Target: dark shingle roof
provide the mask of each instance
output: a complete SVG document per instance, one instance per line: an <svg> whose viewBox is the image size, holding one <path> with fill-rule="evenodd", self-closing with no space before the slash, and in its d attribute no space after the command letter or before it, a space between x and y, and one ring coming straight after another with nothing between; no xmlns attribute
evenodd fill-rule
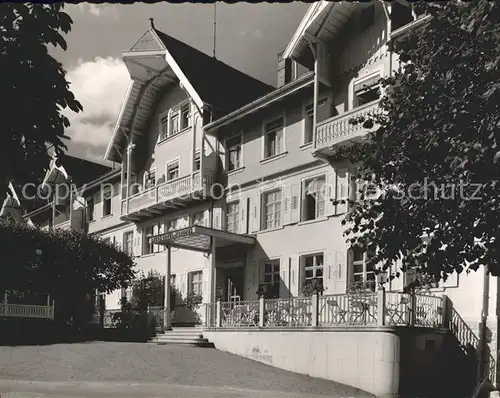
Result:
<svg viewBox="0 0 500 398"><path fill-rule="evenodd" d="M72 180L72 182L76 187L80 187L84 184L88 183L111 171L110 167L87 160L65 154L65 155L59 157L58 161L64 168Z"/></svg>
<svg viewBox="0 0 500 398"><path fill-rule="evenodd" d="M220 61L156 29L156 33L203 101L216 108L218 117L228 113L274 90L273 87L247 75Z"/></svg>

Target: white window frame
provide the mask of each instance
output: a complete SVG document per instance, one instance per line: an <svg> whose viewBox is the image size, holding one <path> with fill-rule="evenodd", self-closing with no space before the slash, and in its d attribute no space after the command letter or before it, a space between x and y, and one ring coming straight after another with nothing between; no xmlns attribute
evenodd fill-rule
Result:
<svg viewBox="0 0 500 398"><path fill-rule="evenodd" d="M243 131L240 131L240 132L227 136L224 141L224 146L226 154L226 169L229 173L230 172L241 169L243 166L243 140L244 138ZM230 169L230 148L227 143L229 140L233 139L238 136L240 137L239 150L239 161L238 165L234 169Z"/></svg>
<svg viewBox="0 0 500 398"><path fill-rule="evenodd" d="M240 232L239 211L240 213L240 201L238 200L234 200L236 201L231 201L227 203L226 204L226 215L225 219L226 223L226 231L229 232L236 233L236 234ZM229 210L231 206L236 206L236 211L234 211L230 213ZM232 219L230 222L230 217L232 217Z"/></svg>
<svg viewBox="0 0 500 398"><path fill-rule="evenodd" d="M300 217L301 221L309 221L320 219L324 218L326 214L326 204L327 182L327 175L323 173L310 177L306 177L301 180L301 206ZM310 181L323 178L322 200L316 199L315 217L308 220L305 220L306 190L306 184ZM323 203L322 214L318 205L319 203Z"/></svg>
<svg viewBox="0 0 500 398"><path fill-rule="evenodd" d="M279 228L283 225L283 189L279 187L277 188L270 189L261 192L260 198L261 206L261 218L260 222L261 226L260 230L269 230ZM272 210L273 219L272 221L273 225L269 227L267 221L267 214L266 210L269 204L265 199L268 195L279 192L279 201L272 202L273 212ZM275 210L279 203L279 211ZM276 217L276 213L280 213L278 217Z"/></svg>
<svg viewBox="0 0 500 398"><path fill-rule="evenodd" d="M352 257L351 264L349 264L349 268L350 284L360 282L366 284L371 280L373 284L373 291L377 291L377 282L375 272L375 267L370 270L367 269L367 265L368 255L366 251L363 251L363 260L355 260L355 250L351 248L352 252ZM354 267L357 265L362 265L362 271L356 273ZM355 275L361 275L361 281L355 281ZM373 274L373 279L368 280L367 275Z"/></svg>
<svg viewBox="0 0 500 398"><path fill-rule="evenodd" d="M378 75L380 80L384 77L383 72L380 68L379 70L357 79L353 79L350 83L349 92L349 97L350 110L352 110L363 106L367 104L360 105L356 105L356 93L354 90L355 85L361 84L365 81L370 80ZM378 83L380 92L379 99L382 97L382 86L380 82Z"/></svg>
<svg viewBox="0 0 500 398"><path fill-rule="evenodd" d="M193 271L188 272L188 293L195 293L193 294L203 295L203 270L197 270ZM199 280L194 281L193 277L196 275L199 275ZM197 287L199 288L195 288L195 285L199 286Z"/></svg>
<svg viewBox="0 0 500 398"><path fill-rule="evenodd" d="M166 112L159 115L159 137L158 141L160 142L175 136L188 129L192 126L192 108L190 100L185 100L176 105L172 107ZM182 110L188 104L189 108L188 127L181 127ZM177 130L174 135L172 131L172 125L171 123L174 116L178 116L177 123ZM166 125L167 123L166 132L163 126L164 124L165 118L166 116Z"/></svg>
<svg viewBox="0 0 500 398"><path fill-rule="evenodd" d="M262 266L263 276L261 285L265 286L266 298L272 299L273 298L280 298L281 274L281 262L279 258L277 259L270 259L262 262ZM269 297L268 295L272 290L272 288L275 283L278 283L277 297ZM271 269L269 273L266 270L266 265L270 265ZM266 276L270 276L271 281L266 281ZM279 267L276 272L275 266ZM277 276L277 282L275 279Z"/></svg>
<svg viewBox="0 0 500 398"><path fill-rule="evenodd" d="M312 126L313 129L311 133L311 140L308 142L306 142L306 130L307 124L308 112L313 112L314 101L310 101L312 102L302 104L304 105L302 110L303 114L302 133L301 142L301 146L310 145L313 143L314 137L314 119L313 118ZM327 97L324 97L320 99L319 98L317 108L327 103L328 99ZM315 116L312 114L312 118Z"/></svg>
<svg viewBox="0 0 500 398"><path fill-rule="evenodd" d="M151 225L144 228L143 233L144 238L143 239L143 243L142 254L145 255L153 254L155 252L154 249L154 244L150 243L149 238L153 236L153 231L154 225Z"/></svg>
<svg viewBox="0 0 500 398"><path fill-rule="evenodd" d="M169 220L166 222L166 228L167 232L175 231L175 230L179 229L179 223L181 219L181 217L177 217Z"/></svg>
<svg viewBox="0 0 500 398"><path fill-rule="evenodd" d="M165 171L165 181L172 181L176 180L181 177L180 170L180 157L177 157L166 162ZM174 165L172 164L177 164L178 174L176 178L169 179L169 166Z"/></svg>
<svg viewBox="0 0 500 398"><path fill-rule="evenodd" d="M262 129L262 160L265 160L273 158L286 153L286 112L281 113L283 114L270 118L263 121L261 129ZM283 119L282 135L281 140L281 151L272 155L267 156L268 148L267 142L269 134L275 131L275 130L266 131L266 125L279 119Z"/></svg>
<svg viewBox="0 0 500 398"><path fill-rule="evenodd" d="M131 256L135 255L134 254L134 232L135 231L131 230L130 231L126 231L123 233L122 242L123 251ZM128 243L127 237L131 235L130 244L130 248L128 245L129 241Z"/></svg>
<svg viewBox="0 0 500 398"><path fill-rule="evenodd" d="M325 252L322 251L312 252L313 253L302 254L300 257L300 261L303 273L302 284L304 288L309 280L321 279L321 286L325 287L324 286L325 264ZM306 266L306 259L311 257L313 258L313 266ZM314 276L310 277L306 276L306 270L312 270ZM321 265L318 265L318 257L320 256L322 257L322 261ZM319 269L321 269L321 276L317 275Z"/></svg>
<svg viewBox="0 0 500 398"><path fill-rule="evenodd" d="M144 172L143 178L143 182L144 190L146 190L154 188L156 185L157 184L156 167L153 167L148 170ZM149 188L146 186L147 178L153 171L154 173L154 182L153 186L149 187Z"/></svg>
<svg viewBox="0 0 500 398"><path fill-rule="evenodd" d="M113 195L112 189L108 188L106 189L101 191L102 212L102 218L111 216L112 214L112 199ZM105 213L105 201L106 201L109 200L109 211L106 215Z"/></svg>
<svg viewBox="0 0 500 398"><path fill-rule="evenodd" d="M205 225L205 210L197 212L191 214L190 219L190 225L206 226ZM198 224L197 219L201 214L201 223L199 223Z"/></svg>
<svg viewBox="0 0 500 398"><path fill-rule="evenodd" d="M195 151L194 158L193 168L193 172L197 172L197 171L201 170L201 150L199 149ZM198 161L199 167L197 168L196 164Z"/></svg>

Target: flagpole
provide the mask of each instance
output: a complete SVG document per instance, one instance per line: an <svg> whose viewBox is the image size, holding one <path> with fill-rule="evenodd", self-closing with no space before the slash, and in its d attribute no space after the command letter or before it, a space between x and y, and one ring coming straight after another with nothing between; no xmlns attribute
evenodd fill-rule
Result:
<svg viewBox="0 0 500 398"><path fill-rule="evenodd" d="M216 58L216 2L214 2L214 6L213 21L213 57Z"/></svg>

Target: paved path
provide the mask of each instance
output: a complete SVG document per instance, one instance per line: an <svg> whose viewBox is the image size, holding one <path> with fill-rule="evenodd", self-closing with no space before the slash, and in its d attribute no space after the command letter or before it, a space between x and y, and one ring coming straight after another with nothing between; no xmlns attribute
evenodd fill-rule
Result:
<svg viewBox="0 0 500 398"><path fill-rule="evenodd" d="M118 397L149 398L153 397L172 398L199 398L203 397L226 398L317 398L327 396L333 398L366 398L370 395L350 387L285 371L263 364L213 349L149 344L117 343L86 343L82 344L62 344L46 346L0 347L0 398L71 398Z"/></svg>

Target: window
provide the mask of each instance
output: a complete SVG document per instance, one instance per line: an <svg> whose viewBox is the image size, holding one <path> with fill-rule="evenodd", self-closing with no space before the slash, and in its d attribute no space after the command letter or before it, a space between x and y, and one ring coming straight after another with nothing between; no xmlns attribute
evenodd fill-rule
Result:
<svg viewBox="0 0 500 398"><path fill-rule="evenodd" d="M102 191L102 207L103 205L102 215L103 217L111 215L111 209L112 211L111 204L112 194L111 189L106 189Z"/></svg>
<svg viewBox="0 0 500 398"><path fill-rule="evenodd" d="M280 273L280 263L278 259L273 261L269 261L264 264L264 280L265 294L265 298L271 299L275 298L279 298L280 286L280 280L281 282Z"/></svg>
<svg viewBox="0 0 500 398"><path fill-rule="evenodd" d="M241 161L241 151L242 149L241 144L242 138L240 134L234 136L227 139L226 141L226 145L228 156L228 163L227 168L229 172L233 170L238 169L242 166Z"/></svg>
<svg viewBox="0 0 500 398"><path fill-rule="evenodd" d="M197 295L202 295L202 278L203 274L202 271L196 271L194 272L190 272L188 275L189 284L188 291L189 293Z"/></svg>
<svg viewBox="0 0 500 398"><path fill-rule="evenodd" d="M281 190L275 190L269 192L263 193L262 198L263 217L262 221L263 227L262 229L266 229L277 228L281 226Z"/></svg>
<svg viewBox="0 0 500 398"><path fill-rule="evenodd" d="M283 141L284 127L284 119L285 118L281 117L276 119L269 122L265 123L264 128L264 158L268 158L279 154L284 151Z"/></svg>
<svg viewBox="0 0 500 398"><path fill-rule="evenodd" d="M145 189L149 189L155 186L156 181L155 176L155 169L152 169L144 173L144 185Z"/></svg>
<svg viewBox="0 0 500 398"><path fill-rule="evenodd" d="M167 164L167 181L177 179L179 176L179 161L177 160Z"/></svg>
<svg viewBox="0 0 500 398"><path fill-rule="evenodd" d="M143 254L151 254L160 252L166 250L166 246L155 244L150 243L150 238L157 235L164 233L164 224L161 222L145 228L143 247Z"/></svg>
<svg viewBox="0 0 500 398"><path fill-rule="evenodd" d="M190 103L185 103L187 104L182 105L180 112L180 128L181 130L189 127L190 125Z"/></svg>
<svg viewBox="0 0 500 398"><path fill-rule="evenodd" d="M323 217L325 212L325 175L307 180L303 183L302 206L302 221L312 220Z"/></svg>
<svg viewBox="0 0 500 398"><path fill-rule="evenodd" d="M94 220L94 197L91 197L86 199L86 218L87 222L95 221Z"/></svg>
<svg viewBox="0 0 500 398"><path fill-rule="evenodd" d="M304 144L312 143L313 139L313 128L314 124L313 117L313 104L309 104L305 109L304 134Z"/></svg>
<svg viewBox="0 0 500 398"><path fill-rule="evenodd" d="M323 288L323 276L324 262L324 258L323 254L315 254L313 255L309 255L303 256L304 278L304 286L315 283L318 288Z"/></svg>
<svg viewBox="0 0 500 398"><path fill-rule="evenodd" d="M239 233L239 202L235 202L227 204L226 219L226 229L228 232Z"/></svg>
<svg viewBox="0 0 500 398"><path fill-rule="evenodd" d="M178 217L177 219L173 219L168 221L167 226L167 230L168 232L173 231L179 228L180 220Z"/></svg>
<svg viewBox="0 0 500 398"><path fill-rule="evenodd" d="M151 242L150 244L150 239L153 235L154 237L153 230L153 226L151 226L145 228L145 235L143 245L143 254L145 255L154 253L154 246Z"/></svg>
<svg viewBox="0 0 500 398"><path fill-rule="evenodd" d="M128 231L130 232L125 232L123 236L123 251L131 256L133 255L133 231Z"/></svg>
<svg viewBox="0 0 500 398"><path fill-rule="evenodd" d="M374 291L376 286L375 279L374 266L368 267L367 264L367 253L359 248L354 248L352 255L352 282L357 285L365 285L369 289Z"/></svg>
<svg viewBox="0 0 500 398"><path fill-rule="evenodd" d="M196 171L200 170L201 166L201 155L200 151L198 151L195 153L194 170L195 171Z"/></svg>
<svg viewBox="0 0 500 398"><path fill-rule="evenodd" d="M162 115L160 119L160 129L159 140L162 140L168 137L168 130L169 132L168 126L168 122L169 120L168 115Z"/></svg>
<svg viewBox="0 0 500 398"><path fill-rule="evenodd" d="M204 226L205 224L205 212L203 211L195 213L191 216L191 225L197 225Z"/></svg>
<svg viewBox="0 0 500 398"><path fill-rule="evenodd" d="M313 138L314 118L313 111L313 104L310 104L305 107L304 124L304 137L303 144L305 145L313 142ZM324 98L318 102L318 108L326 104L327 100L328 99Z"/></svg>
<svg viewBox="0 0 500 398"><path fill-rule="evenodd" d="M170 122L168 136L170 137L176 135L179 131L179 123L180 117L179 112L172 112L170 118Z"/></svg>
<svg viewBox="0 0 500 398"><path fill-rule="evenodd" d="M380 79L380 75L376 75L376 76L366 79L360 82L354 84L353 91L354 89L353 107L355 108L379 99L381 94L381 90L379 81Z"/></svg>

